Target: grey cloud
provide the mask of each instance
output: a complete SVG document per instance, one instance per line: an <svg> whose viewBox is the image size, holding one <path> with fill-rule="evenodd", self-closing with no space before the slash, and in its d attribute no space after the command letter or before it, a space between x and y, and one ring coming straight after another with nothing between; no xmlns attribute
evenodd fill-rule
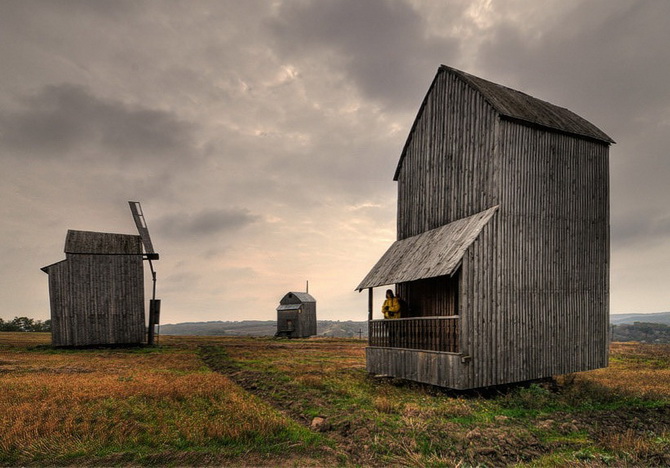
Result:
<svg viewBox="0 0 670 468"><path fill-rule="evenodd" d="M526 86L540 91L547 100L558 100L557 104L570 108L579 113L587 111L592 113L584 116L598 121L606 132L619 134L629 126L623 116L634 117L653 112L656 107L665 103L670 95L666 77L670 74L670 48L657 46L670 40L670 30L667 26L667 19L670 15L670 3L653 1L628 2L605 0L579 3L563 18L559 18L537 37L528 37L525 31L515 24L501 23L487 31L489 38L480 49L477 57L480 67L498 75L509 76L518 81L517 85Z"/></svg>
<svg viewBox="0 0 670 468"><path fill-rule="evenodd" d="M148 157L159 158L192 153L194 148L193 125L178 119L175 115L165 111L127 105L121 102L98 98L81 86L63 84L46 86L37 95L21 98L22 109L0 112L0 142L6 149L23 155L44 158L79 157L87 154L92 147L103 151L107 157L118 157L123 160Z"/></svg>
<svg viewBox="0 0 670 468"><path fill-rule="evenodd" d="M330 2L292 3L284 4L276 17L269 23L274 33L279 53L291 57L318 54L326 61L333 57L339 60L331 64L333 73L347 72L365 95L388 107L410 108L418 106L426 87L425 83L434 73L440 63L449 61L458 51L458 42L451 40L428 36L426 21L412 7L403 2L383 2L351 0L339 0Z"/></svg>
<svg viewBox="0 0 670 468"><path fill-rule="evenodd" d="M159 232L161 236L179 239L209 236L238 230L260 221L261 217L243 208L231 208L229 209L208 209L193 213L180 213L168 215L156 221L154 231Z"/></svg>
<svg viewBox="0 0 670 468"><path fill-rule="evenodd" d="M648 207L639 209L633 213L613 213L612 217L611 226L612 250L616 251L644 246L651 246L666 242L670 235L670 214L665 210L659 210Z"/></svg>
<svg viewBox="0 0 670 468"><path fill-rule="evenodd" d="M161 279L161 290L166 291L174 291L178 292L182 291L186 288L195 288L203 282L203 275L190 270L182 265L180 267L176 272L168 274L167 276Z"/></svg>
<svg viewBox="0 0 670 468"><path fill-rule="evenodd" d="M130 14L136 13L139 9L138 2L131 0L115 0L115 2L83 0L50 0L46 2L38 0L8 0L0 3L0 10L4 17L8 17L14 20L33 16L41 11L46 10L52 14L63 14L66 12L71 15L74 10L79 15L86 15L99 16L103 18L116 17L126 18Z"/></svg>

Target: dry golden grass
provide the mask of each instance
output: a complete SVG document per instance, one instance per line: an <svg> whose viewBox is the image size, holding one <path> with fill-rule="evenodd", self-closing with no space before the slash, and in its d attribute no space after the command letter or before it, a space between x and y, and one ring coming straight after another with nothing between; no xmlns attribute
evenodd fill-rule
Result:
<svg viewBox="0 0 670 468"><path fill-rule="evenodd" d="M610 364L608 368L582 373L579 378L596 382L607 387L641 396L666 398L670 397L670 345L654 345L635 343L612 343L611 347Z"/></svg>
<svg viewBox="0 0 670 468"><path fill-rule="evenodd" d="M307 374L308 375L303 375L296 378L296 381L300 384L310 388L325 389L326 387L326 383L323 375Z"/></svg>
<svg viewBox="0 0 670 468"><path fill-rule="evenodd" d="M20 347L22 348L30 346L45 345L49 345L51 342L51 333L33 333L11 332L0 332L0 349L12 347Z"/></svg>
<svg viewBox="0 0 670 468"><path fill-rule="evenodd" d="M249 395L223 375L207 370L195 354L176 349L165 352L129 352L110 350L93 350L50 353L38 351L0 350L0 427L4 428L0 442L0 460L17 462L43 460L66 454L124 450L137 446L165 448L233 445L246 439L270 438L295 424L260 400ZM12 344L32 342L23 340L12 340Z"/></svg>
<svg viewBox="0 0 670 468"><path fill-rule="evenodd" d="M628 452L632 452L640 454L648 453L652 449L652 445L648 439L640 437L635 431L629 429L624 432L615 434L606 434L601 440L603 447L611 451Z"/></svg>
<svg viewBox="0 0 670 468"><path fill-rule="evenodd" d="M572 375L562 381L575 380L557 393L537 386L498 396L455 395L426 386L367 377L363 342L330 339L286 340L221 337L161 337L158 349L50 350L48 334L0 334L0 428L7 428L0 438L0 464L195 465L211 464L298 465L358 464L450 465L462 462L495 466L518 462L514 454L523 454L524 459L556 464L605 463L662 464L670 441L664 427L653 422L655 414L664 415L663 404L670 396L670 346L613 343L610 368ZM316 413L327 417L332 426L328 433L312 434L305 427ZM337 447L332 452L318 449L327 439ZM548 457L558 447L562 451L559 458ZM635 416L635 431L626 431ZM535 423L551 421L544 429ZM632 417L626 405L637 411ZM284 409L283 415L269 405Z"/></svg>
<svg viewBox="0 0 670 468"><path fill-rule="evenodd" d="M373 406L376 410L380 412L389 414L396 413L400 410L400 406L398 402L391 399L391 398L385 396L376 397L373 401Z"/></svg>

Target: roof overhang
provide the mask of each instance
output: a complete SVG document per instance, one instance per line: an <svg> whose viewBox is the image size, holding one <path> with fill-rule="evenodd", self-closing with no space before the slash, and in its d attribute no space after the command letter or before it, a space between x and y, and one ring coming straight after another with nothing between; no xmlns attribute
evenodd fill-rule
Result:
<svg viewBox="0 0 670 468"><path fill-rule="evenodd" d="M42 267L41 270L42 271L48 274L50 269L55 266L65 262L68 261L65 259L60 261L59 261L49 265Z"/></svg>
<svg viewBox="0 0 670 468"><path fill-rule="evenodd" d="M303 304L282 304L284 305L279 305L276 310L279 311L298 310L302 308Z"/></svg>
<svg viewBox="0 0 670 468"><path fill-rule="evenodd" d="M495 206L476 214L414 236L394 242L356 289L359 290L441 276L452 275L458 268L467 249L476 239L497 210L499 206Z"/></svg>

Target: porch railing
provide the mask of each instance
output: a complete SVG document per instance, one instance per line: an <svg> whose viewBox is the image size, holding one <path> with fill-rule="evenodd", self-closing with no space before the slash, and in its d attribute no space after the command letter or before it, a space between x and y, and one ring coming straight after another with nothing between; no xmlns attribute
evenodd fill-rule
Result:
<svg viewBox="0 0 670 468"><path fill-rule="evenodd" d="M369 345L373 346L448 352L459 353L459 316L441 316L437 317L418 317L394 319L376 320L369 321Z"/></svg>

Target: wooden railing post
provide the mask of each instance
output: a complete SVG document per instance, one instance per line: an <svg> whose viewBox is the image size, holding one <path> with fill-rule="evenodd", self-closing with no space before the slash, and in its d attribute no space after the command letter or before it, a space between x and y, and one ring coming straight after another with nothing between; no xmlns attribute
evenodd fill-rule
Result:
<svg viewBox="0 0 670 468"><path fill-rule="evenodd" d="M389 320L385 319L379 320L369 320L369 345L373 346L436 351L443 352L459 352L459 316L440 316L438 317L422 317L404 318Z"/></svg>

